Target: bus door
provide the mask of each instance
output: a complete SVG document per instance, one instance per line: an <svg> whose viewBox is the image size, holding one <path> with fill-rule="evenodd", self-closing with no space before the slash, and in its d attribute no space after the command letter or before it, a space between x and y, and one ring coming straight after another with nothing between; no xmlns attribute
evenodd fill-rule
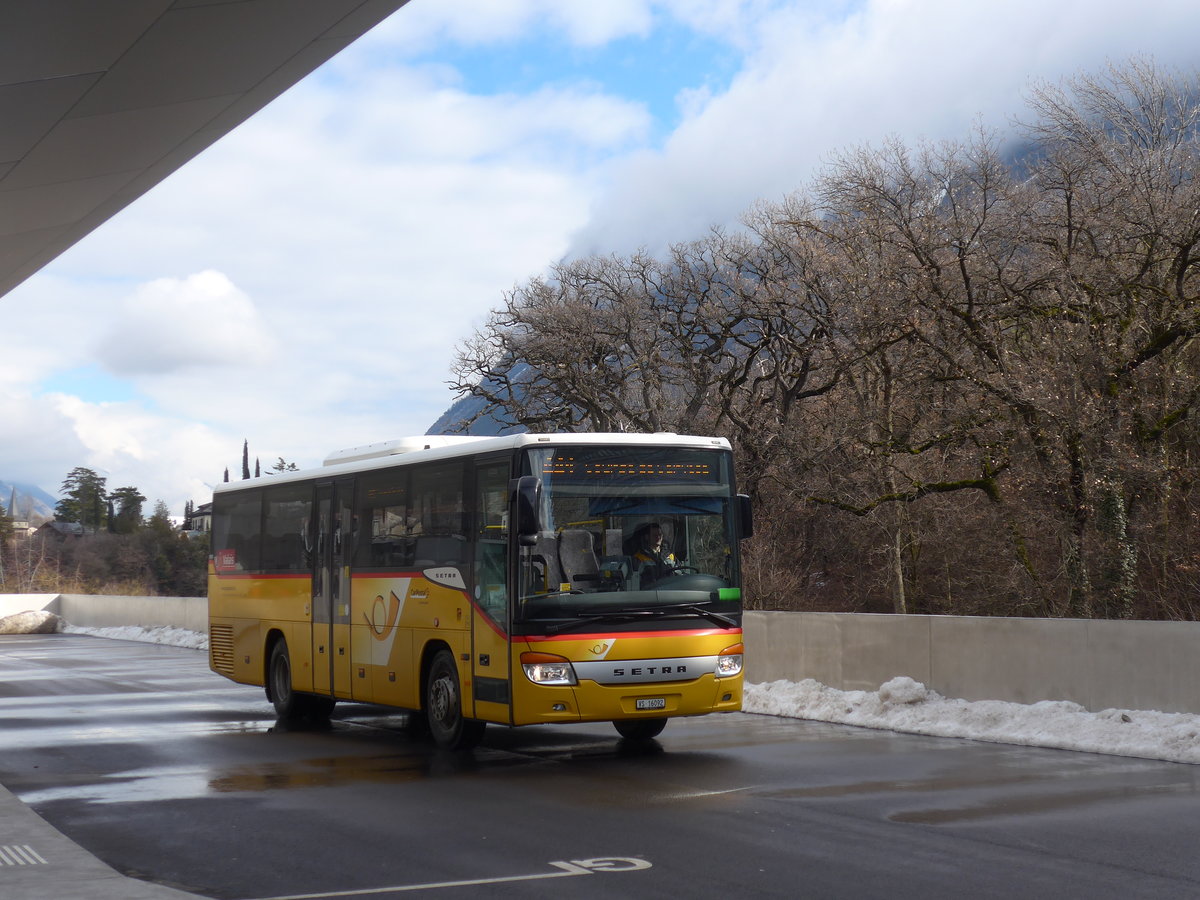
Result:
<svg viewBox="0 0 1200 900"><path fill-rule="evenodd" d="M314 513L316 517L312 607L312 658L314 662L314 691L344 698L351 697L350 613L350 584L348 560L352 534L352 480L344 479L317 484Z"/></svg>
<svg viewBox="0 0 1200 900"><path fill-rule="evenodd" d="M494 722L511 723L511 705L508 592L507 572L509 535L507 521L510 462L506 459L477 463L475 474L474 518L471 525L475 548L472 615L472 668L475 718Z"/></svg>

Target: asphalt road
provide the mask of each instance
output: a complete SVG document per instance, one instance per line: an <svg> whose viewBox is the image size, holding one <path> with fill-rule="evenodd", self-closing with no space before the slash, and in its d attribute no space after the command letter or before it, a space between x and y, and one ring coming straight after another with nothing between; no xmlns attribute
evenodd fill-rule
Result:
<svg viewBox="0 0 1200 900"><path fill-rule="evenodd" d="M657 742L641 751L624 744L609 725L489 730L482 747L467 756L439 752L408 730L404 714L346 704L326 731L279 728L260 690L234 685L208 672L205 653L74 635L0 637L0 781L58 829L122 873L217 898L340 897L604 897L1200 897L1200 767L1115 757L931 738L739 714L673 721Z"/></svg>

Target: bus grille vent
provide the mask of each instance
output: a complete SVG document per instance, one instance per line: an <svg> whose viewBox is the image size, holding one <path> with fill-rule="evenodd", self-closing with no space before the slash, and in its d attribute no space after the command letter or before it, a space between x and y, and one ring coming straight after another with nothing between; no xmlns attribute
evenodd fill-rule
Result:
<svg viewBox="0 0 1200 900"><path fill-rule="evenodd" d="M234 676L233 633L232 625L214 624L210 626L210 650L211 666L213 670L230 677Z"/></svg>

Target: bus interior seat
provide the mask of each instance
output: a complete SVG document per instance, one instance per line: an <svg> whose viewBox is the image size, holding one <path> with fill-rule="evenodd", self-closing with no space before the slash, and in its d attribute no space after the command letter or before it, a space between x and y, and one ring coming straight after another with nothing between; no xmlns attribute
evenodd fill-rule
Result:
<svg viewBox="0 0 1200 900"><path fill-rule="evenodd" d="M557 590L564 580L558 559L558 538L554 532L543 531L538 533L536 543L530 547L530 563L538 574L541 583L536 587L544 591Z"/></svg>
<svg viewBox="0 0 1200 900"><path fill-rule="evenodd" d="M599 579L599 565L594 548L594 539L591 532L583 529L567 529L560 532L558 551L559 561L566 580L574 587L589 583L593 586Z"/></svg>

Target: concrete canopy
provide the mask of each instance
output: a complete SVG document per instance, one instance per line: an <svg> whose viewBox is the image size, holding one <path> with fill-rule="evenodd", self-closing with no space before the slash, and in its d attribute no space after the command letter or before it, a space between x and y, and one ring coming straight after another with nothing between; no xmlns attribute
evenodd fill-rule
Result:
<svg viewBox="0 0 1200 900"><path fill-rule="evenodd" d="M0 297L406 3L402 0L6 0L0 6Z"/></svg>

